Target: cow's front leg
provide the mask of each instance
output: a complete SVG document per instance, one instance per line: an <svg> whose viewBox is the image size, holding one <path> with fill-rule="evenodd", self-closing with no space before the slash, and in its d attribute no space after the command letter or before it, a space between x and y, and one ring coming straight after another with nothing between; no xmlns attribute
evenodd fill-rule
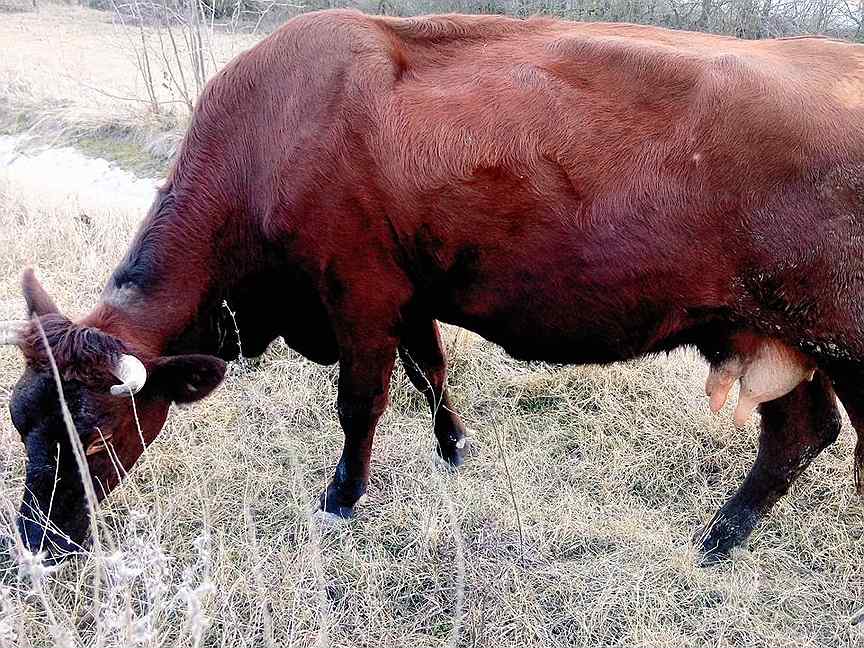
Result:
<svg viewBox="0 0 864 648"><path fill-rule="evenodd" d="M450 465L456 467L464 463L465 429L459 416L452 407L447 388L447 371L445 354L441 340L438 324L432 319L414 322L410 322L405 325L399 349L399 353L408 376L415 388L425 395L432 415L434 432L436 436L439 456Z"/></svg>
<svg viewBox="0 0 864 648"><path fill-rule="evenodd" d="M365 494L368 482L373 439L377 421L387 406L389 385L396 354L396 340L388 338L376 345L366 343L344 350L340 362L337 405L339 418L345 437L344 447L332 481L321 496L320 504L323 511L344 518L352 517L354 504Z"/></svg>
<svg viewBox="0 0 864 648"><path fill-rule="evenodd" d="M704 553L706 562L713 562L728 555L732 548L744 542L757 523L786 492L792 483L821 451L836 440L840 429L840 419L833 390L827 376L818 370L812 381L805 381L787 395L760 405L761 431L756 461L738 491L732 496L695 539Z"/></svg>

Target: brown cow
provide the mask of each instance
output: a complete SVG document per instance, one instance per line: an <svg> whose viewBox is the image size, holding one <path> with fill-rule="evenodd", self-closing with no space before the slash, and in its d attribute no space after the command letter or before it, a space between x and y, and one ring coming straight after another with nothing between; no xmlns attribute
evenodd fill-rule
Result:
<svg viewBox="0 0 864 648"><path fill-rule="evenodd" d="M278 335L311 360L340 365L338 409L346 446L321 503L324 511L347 518L366 487L375 424L386 405L389 380L397 349L414 384L428 396L441 455L452 464L461 464L465 433L445 390L445 362L436 319L472 329L519 358L565 363L609 363L684 345L695 345L713 365L707 387L716 408L737 378L742 380L741 419L759 404L762 431L757 459L747 478L698 539L706 554L719 557L741 542L814 457L838 436L835 388L860 433L864 428L864 138L864 48L817 37L756 42L637 26L460 16L393 19L337 10L299 16L223 69L203 92L176 162L131 247L90 315L74 324L63 317L29 272L23 277L26 302L48 337L99 497L119 482L113 461L129 471L143 450L126 393L134 392L146 444L159 433L171 403L198 400L219 384L226 360L238 356L223 301L235 308L244 354L260 354ZM32 321L7 324L5 336L23 349L28 365L11 401L12 420L24 438L29 459L20 530L32 547L50 539L56 553L73 549L88 537L83 493L60 413L40 329ZM62 476L47 533L42 526L56 471Z"/></svg>

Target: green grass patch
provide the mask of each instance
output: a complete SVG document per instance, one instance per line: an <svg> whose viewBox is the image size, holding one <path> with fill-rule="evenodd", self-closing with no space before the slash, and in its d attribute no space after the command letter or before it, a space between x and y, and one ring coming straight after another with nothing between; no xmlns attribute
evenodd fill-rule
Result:
<svg viewBox="0 0 864 648"><path fill-rule="evenodd" d="M157 176L164 175L167 171L168 164L166 160L156 158L141 144L130 135L111 134L107 135L97 134L81 136L74 141L74 145L88 156L103 158L117 164L122 168L142 176Z"/></svg>

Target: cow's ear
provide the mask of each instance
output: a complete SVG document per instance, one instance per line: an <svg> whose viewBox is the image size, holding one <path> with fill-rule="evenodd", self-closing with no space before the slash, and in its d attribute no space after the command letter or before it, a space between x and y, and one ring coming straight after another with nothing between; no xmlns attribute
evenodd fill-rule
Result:
<svg viewBox="0 0 864 648"><path fill-rule="evenodd" d="M28 268L24 270L22 278L22 290L28 310L28 317L38 317L49 314L59 313L59 310L36 277L32 268Z"/></svg>
<svg viewBox="0 0 864 648"><path fill-rule="evenodd" d="M217 357L206 355L183 355L160 357L151 364L148 370L147 387L162 395L173 402L182 403L190 403L208 396L223 380L226 370L226 363Z"/></svg>

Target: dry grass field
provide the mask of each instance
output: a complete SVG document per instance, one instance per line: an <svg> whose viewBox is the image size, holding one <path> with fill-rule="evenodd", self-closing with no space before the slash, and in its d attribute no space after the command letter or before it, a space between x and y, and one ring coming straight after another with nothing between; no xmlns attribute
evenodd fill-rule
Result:
<svg viewBox="0 0 864 648"><path fill-rule="evenodd" d="M310 516L311 506L335 466L343 438L335 415L336 371L311 364L277 342L262 359L234 364L225 383L212 397L189 409L174 409L163 433L99 513L103 552L50 569L0 556L0 647L317 646L387 648L449 646L864 647L864 627L850 625L849 617L864 604L864 504L854 494L851 468L852 434L848 426L753 535L749 546L715 568L700 568L689 538L735 488L755 456L757 425L734 429L728 407L718 418L709 413L702 387L707 368L693 354L683 352L610 367L559 368L518 362L468 332L447 328L452 395L472 431L470 460L456 473L433 462L433 438L427 408L400 369L393 378L392 405L378 428L370 490L353 522L323 529ZM21 268L31 263L61 307L76 317L89 310L144 212L118 195L116 206L87 206L87 197L53 192L50 176L41 187L17 182L0 171L0 318L18 317L24 309L18 286ZM136 106L86 93L84 83L120 94L136 91L133 73L111 41L122 38L101 13L50 5L35 13L0 13L0 95L18 102L25 86L29 106L56 108L60 96L65 121L116 119ZM23 367L18 352L0 349L0 536L10 536L23 485L23 448L4 410L9 394ZM94 591L97 566L105 575Z"/></svg>

